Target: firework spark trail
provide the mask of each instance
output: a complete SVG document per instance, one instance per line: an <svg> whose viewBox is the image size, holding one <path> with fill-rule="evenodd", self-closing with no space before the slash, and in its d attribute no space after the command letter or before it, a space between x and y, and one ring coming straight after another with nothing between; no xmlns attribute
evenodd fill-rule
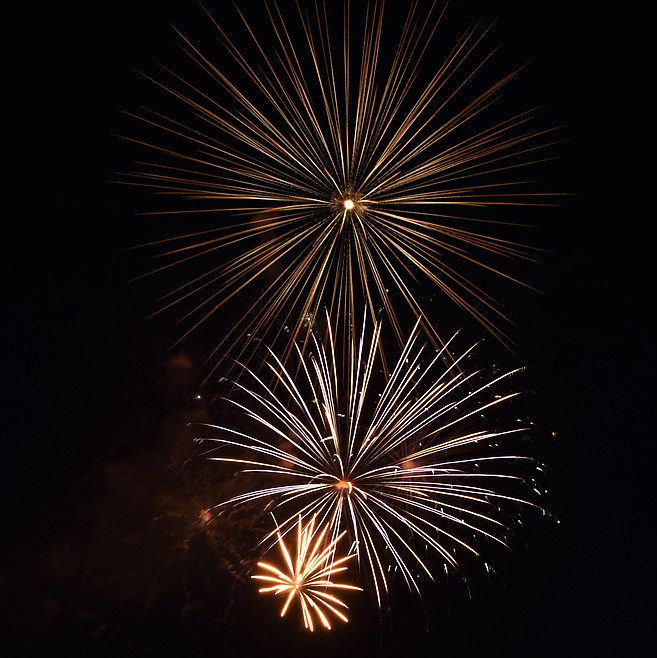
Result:
<svg viewBox="0 0 657 658"><path fill-rule="evenodd" d="M340 534L327 543L325 537L329 528L324 526L318 534L315 530L316 516L312 517L305 526L300 515L298 519L295 556L293 560L280 529L276 531L277 541L284 560L286 572L272 564L261 561L257 564L265 573L256 574L251 578L273 584L258 589L262 593L287 594L280 616L284 617L292 601L296 598L301 609L304 626L314 632L313 613L317 617L324 627L330 630L329 611L346 623L348 619L340 609L349 607L329 590L342 590L363 591L357 586L333 581L335 574L346 571L345 563L355 557L354 552L336 559L337 545L346 532Z"/></svg>
<svg viewBox="0 0 657 658"><path fill-rule="evenodd" d="M397 36L391 36L382 5L374 2L364 16L351 16L347 4L338 30L324 3L307 12L300 7L295 21L274 5L266 5L269 34L261 33L238 8L247 37L239 42L208 13L238 71L223 68L180 33L185 50L203 79L195 83L166 68L162 79L150 79L176 102L178 115L154 111L133 116L154 135L132 140L154 155L122 182L189 200L189 210L179 211L191 222L193 213L217 213L217 227L151 243L162 263L149 274L190 266L193 275L163 297L156 314L175 307L186 308L181 322L189 323L181 340L233 299L250 299L248 308L234 326L226 330L210 358L241 344L241 360L256 338L272 341L272 330L286 341L285 357L299 339L304 340L324 307L352 318L364 303L373 316L383 308L400 345L407 332L401 319L403 308L414 318L425 317L426 289L438 290L504 342L511 342L502 326L509 321L492 295L472 278L474 271L525 285L504 270L508 259L535 259L538 251L500 235L517 220L512 211L518 206L549 205L551 195L536 193L525 179L527 169L549 158L550 130L531 129L532 112L522 112L498 119L498 101L518 70L491 83L480 81L493 53L481 51L489 30L472 25L436 66L430 48L444 21L444 9L421 16L414 2ZM436 333L430 339L438 346L445 343Z"/></svg>
<svg viewBox="0 0 657 658"><path fill-rule="evenodd" d="M447 358L447 347L436 350L421 342L421 327L418 322L389 377L383 376L380 366L380 323L375 323L370 336L363 324L359 332L352 323L352 340L336 344L331 331L325 342L311 335L312 348L296 351L302 366L292 370L270 350L267 364L275 381L271 386L253 370L246 370L252 384L234 383L243 398L232 394L227 401L250 419L254 428L251 433L226 425L206 425L212 436L202 438L219 444L207 453L209 459L235 464L256 477L256 486L217 504L215 511L259 500L286 514L279 527L285 534L297 520L317 517L320 527L329 527L332 539L347 530L360 564L374 587L379 606L389 586L389 570L400 572L409 588L419 591L415 568L433 577L433 563L459 569L454 548L479 556L477 545L480 539L504 545L510 511L523 506L539 507L524 495L517 495L515 487L525 490L529 480L514 473L513 464L532 460L519 454L498 454L491 445L525 432L525 427L499 430L481 428L482 418L518 394L495 394L502 380L514 374L515 370L475 384L481 373L466 373L462 363L470 351L454 359ZM344 356L337 348L346 345ZM344 369L340 359L349 361Z"/></svg>

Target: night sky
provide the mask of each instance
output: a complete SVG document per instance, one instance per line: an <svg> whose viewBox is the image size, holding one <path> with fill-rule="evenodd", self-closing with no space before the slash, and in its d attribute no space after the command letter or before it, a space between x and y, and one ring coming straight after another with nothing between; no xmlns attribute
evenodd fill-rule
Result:
<svg viewBox="0 0 657 658"><path fill-rule="evenodd" d="M493 40L504 45L509 61L532 61L524 77L526 95L542 102L541 118L562 127L560 157L547 182L568 193L559 208L537 214L537 240L546 249L542 265L531 268L531 281L541 292L511 296L506 309L515 322L516 353L508 354L488 336L483 343L493 358L527 366L528 413L537 423L536 450L547 467L545 504L558 520L531 517L513 553L499 555L498 576L472 575L469 598L458 582L442 582L428 589L423 603L396 592L390 612L377 613L366 595L351 601L351 621L330 633L305 633L294 616L280 620L274 602L260 597L246 572L262 519L247 523L231 515L220 528L198 516L226 492L217 470L202 459L189 423L212 420L212 405L195 399L215 330L211 324L167 352L180 333L173 314L147 320L163 280L128 281L149 267L131 247L157 237L158 223L135 215L151 202L143 193L111 182L131 165L125 143L112 135L125 125L121 110L133 110L148 99L150 88L135 72L180 57L171 24L191 26L204 15L193 3L120 2L103 8L50 7L19 23L32 61L15 51L22 91L13 90L9 102L18 112L17 121L5 125L8 140L19 132L13 188L7 192L5 255L2 487L4 541L0 545L0 653L4 656L330 656L357 653L361 656L646 656L654 568L646 566L653 529L645 500L651 476L644 475L655 427L648 422L655 365L649 259L648 213L639 211L641 187L627 185L637 164L626 152L641 130L640 116L629 112L634 92L627 72L626 17L572 15L568 3L453 3L450 24L460 28L472 20L498 18Z"/></svg>

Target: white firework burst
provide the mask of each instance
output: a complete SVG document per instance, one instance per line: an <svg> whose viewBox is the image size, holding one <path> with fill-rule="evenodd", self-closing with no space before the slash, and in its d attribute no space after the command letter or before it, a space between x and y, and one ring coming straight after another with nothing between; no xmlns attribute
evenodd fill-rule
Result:
<svg viewBox="0 0 657 658"><path fill-rule="evenodd" d="M248 417L249 431L228 424L207 426L209 436L202 439L218 444L206 455L211 459L234 464L252 475L244 481L248 489L216 505L215 511L256 501L286 517L279 525L284 532L300 519L318 518L320 527L329 527L332 538L347 530L361 569L365 570L374 586L379 605L389 586L389 573L400 572L409 587L418 591L417 569L433 578L435 566L458 568L458 551L479 555L481 541L505 544L511 514L524 506L538 506L528 498L529 479L518 474L531 458L498 449L514 436L525 436L526 426L500 429L485 417L519 394L498 394L497 389L514 371L482 380L479 372L467 373L463 363L469 351L456 358L447 355L448 347L437 350L421 340L421 324L416 325L389 376L381 366L381 324L376 322L369 333L364 320L360 329L352 322L349 340L334 341L335 328L329 323L325 341L311 334L312 347L298 348L294 370L270 352L266 363L275 384L247 369L248 380L236 382L228 402Z"/></svg>

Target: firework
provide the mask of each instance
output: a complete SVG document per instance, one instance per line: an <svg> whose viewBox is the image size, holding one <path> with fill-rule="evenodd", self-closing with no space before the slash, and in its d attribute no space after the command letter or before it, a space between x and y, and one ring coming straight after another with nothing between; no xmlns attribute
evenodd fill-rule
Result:
<svg viewBox="0 0 657 658"><path fill-rule="evenodd" d="M512 452L500 452L499 446L527 428L496 429L487 417L518 393L498 394L501 382L516 371L482 379L482 372L467 372L463 364L470 350L458 357L447 356L448 346L437 350L422 340L421 324L416 325L389 376L381 366L381 322L375 322L371 331L352 323L350 340L335 340L333 324L327 321L328 331L324 339L311 335L312 346L297 350L298 364L291 368L270 351L266 364L275 380L275 386L252 370L246 369L246 383L236 382L228 403L246 415L250 432L228 424L207 426L211 435L202 438L218 444L205 455L210 459L237 465L247 476L248 488L218 504L215 512L253 502L278 513L282 532L288 531L298 519L315 519L335 539L346 531L361 566L374 586L379 606L389 587L390 574L401 573L408 587L419 592L417 572L423 572L433 579L436 563L442 568L459 568L459 551L479 556L479 545L488 541L505 545L511 516L525 505L537 506L525 495L531 479L513 472L532 460Z"/></svg>
<svg viewBox="0 0 657 658"><path fill-rule="evenodd" d="M266 562L258 562L258 566L266 573L253 575L252 578L272 584L258 589L262 593L284 594L286 598L281 611L281 617L285 615L292 601L297 598L300 607L305 627L312 632L314 629L313 616L317 617L325 628L332 629L327 613L331 613L346 623L348 619L340 608L346 609L348 605L328 591L337 589L362 591L360 587L348 584L335 582L332 578L337 574L346 570L345 563L354 557L353 553L339 558L335 557L337 545L346 532L343 532L326 545L325 538L328 528L324 527L318 534L314 531L316 518L314 515L304 527L301 517L298 518L295 558L293 560L281 531L277 530L277 542L284 560L286 571Z"/></svg>
<svg viewBox="0 0 657 658"><path fill-rule="evenodd" d="M155 313L182 308L183 338L232 301L247 300L226 323L213 355L240 348L242 360L255 339L282 337L291 352L296 341L306 339L325 306L354 317L365 304L373 316L382 308L400 345L408 331L400 317L425 318L430 297L442 294L507 343L506 318L497 301L476 278L493 274L498 292L503 279L522 284L507 268L509 259L535 259L538 251L511 237L507 229L526 220L517 216L518 207L549 204L549 195L536 192L527 178L527 168L548 159L551 131L533 128L533 111L500 112L500 99L520 68L490 82L489 67L492 51L484 48L489 29L474 24L442 51L444 12L434 6L423 16L414 2L403 21L376 1L362 14L317 3L285 13L274 4L265 4L259 21L238 10L242 31L231 32L208 12L225 51L203 50L179 32L183 48L193 64L187 78L170 69L150 78L164 94L162 107L140 113L140 138L130 140L150 154L123 181L184 202L163 212L185 216L185 228L172 238L150 243L160 263L149 274L180 268L180 285L165 295ZM439 336L430 336L437 346L445 343Z"/></svg>

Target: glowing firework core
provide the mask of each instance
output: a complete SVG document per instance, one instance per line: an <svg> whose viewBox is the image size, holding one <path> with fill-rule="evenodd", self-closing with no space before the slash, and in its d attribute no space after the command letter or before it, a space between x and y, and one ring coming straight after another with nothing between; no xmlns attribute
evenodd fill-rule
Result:
<svg viewBox="0 0 657 658"><path fill-rule="evenodd" d="M361 216L366 210L366 205L363 199L363 194L356 192L351 189L346 189L338 196L331 200L331 206L338 216L349 217L354 213Z"/></svg>
<svg viewBox="0 0 657 658"><path fill-rule="evenodd" d="M351 482L345 480L341 480L336 483L336 489L341 490L347 494L348 495L352 493L353 486Z"/></svg>

